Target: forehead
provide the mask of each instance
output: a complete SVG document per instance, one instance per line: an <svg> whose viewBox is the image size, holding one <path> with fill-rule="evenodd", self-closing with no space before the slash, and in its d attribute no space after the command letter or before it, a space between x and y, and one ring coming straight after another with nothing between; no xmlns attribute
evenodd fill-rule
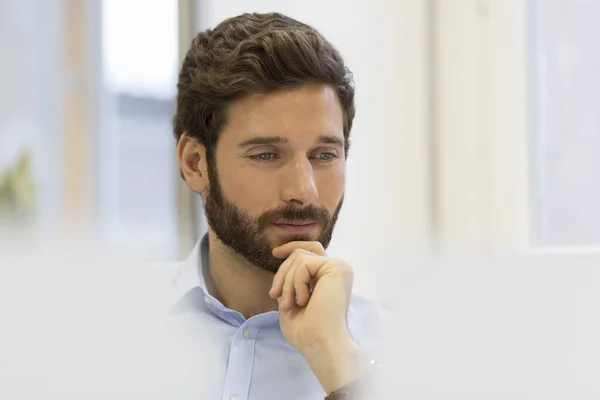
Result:
<svg viewBox="0 0 600 400"><path fill-rule="evenodd" d="M259 136L277 136L284 137L291 142L311 142L324 135L336 136L343 140L343 112L337 94L331 86L320 84L306 84L296 88L286 89L268 93L255 93L236 100L229 105L227 112L227 121L221 135L221 141L232 142L238 142Z"/></svg>

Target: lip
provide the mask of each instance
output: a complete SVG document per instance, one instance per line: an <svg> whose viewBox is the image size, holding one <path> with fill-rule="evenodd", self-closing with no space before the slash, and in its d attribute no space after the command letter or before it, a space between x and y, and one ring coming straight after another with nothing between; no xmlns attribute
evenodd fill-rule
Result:
<svg viewBox="0 0 600 400"><path fill-rule="evenodd" d="M301 234L306 233L310 233L314 229L317 224L313 221L285 221L287 222L275 223L273 224L275 227L288 233Z"/></svg>

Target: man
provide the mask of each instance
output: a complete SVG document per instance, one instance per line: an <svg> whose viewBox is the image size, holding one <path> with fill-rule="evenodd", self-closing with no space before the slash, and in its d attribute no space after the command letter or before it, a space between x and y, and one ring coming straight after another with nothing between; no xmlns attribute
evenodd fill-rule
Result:
<svg viewBox="0 0 600 400"><path fill-rule="evenodd" d="M346 262L328 257L326 251L343 202L350 131L355 113L353 79L336 49L312 27L277 13L273 14L247 14L229 19L195 37L180 70L174 130L181 173L190 188L202 195L209 230L180 269L175 285L171 317L180 335L178 342L191 397L206 399L295 399L338 398L358 387L368 388L361 398L375 398L366 385L373 371L373 344L377 307L352 293L353 270Z"/></svg>

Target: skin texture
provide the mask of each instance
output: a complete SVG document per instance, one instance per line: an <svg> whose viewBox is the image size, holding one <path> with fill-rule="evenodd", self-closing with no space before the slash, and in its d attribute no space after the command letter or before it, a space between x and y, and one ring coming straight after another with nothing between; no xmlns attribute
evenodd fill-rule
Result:
<svg viewBox="0 0 600 400"><path fill-rule="evenodd" d="M222 131L216 149L214 166L207 162L206 147L185 133L178 143L177 154L184 177L191 188L203 196L209 226L209 276L207 282L209 291L226 306L243 314L246 318L269 311L279 310L282 332L287 341L303 355L328 393L355 379L363 362L359 348L351 339L345 324L353 279L352 269L347 263L328 257L325 250L330 241L337 216L343 202L346 171L342 111L335 91L327 85L306 84L302 86L265 94L251 94L232 102L228 109L228 119Z"/></svg>

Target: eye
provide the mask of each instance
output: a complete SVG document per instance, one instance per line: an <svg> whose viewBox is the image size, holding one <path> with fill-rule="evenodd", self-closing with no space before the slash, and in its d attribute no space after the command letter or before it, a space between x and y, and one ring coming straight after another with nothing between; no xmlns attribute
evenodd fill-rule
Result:
<svg viewBox="0 0 600 400"><path fill-rule="evenodd" d="M328 152L324 152L322 153L318 153L315 158L316 158L320 161L332 161L337 158L337 155L333 153Z"/></svg>
<svg viewBox="0 0 600 400"><path fill-rule="evenodd" d="M270 161L276 158L278 156L274 153L264 152L265 153L261 153L254 155L250 155L249 158L253 160L262 161Z"/></svg>

